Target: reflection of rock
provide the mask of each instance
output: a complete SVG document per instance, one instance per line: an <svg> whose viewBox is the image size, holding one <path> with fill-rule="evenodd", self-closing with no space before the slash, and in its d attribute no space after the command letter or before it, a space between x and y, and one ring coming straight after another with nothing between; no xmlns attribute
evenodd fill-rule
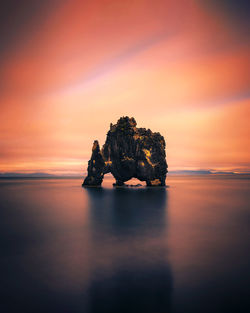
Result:
<svg viewBox="0 0 250 313"><path fill-rule="evenodd" d="M154 236L159 235L166 231L166 224L167 220L166 211L168 190L165 188L120 188L111 189L95 188L88 188L87 192L89 200L90 210L90 219L94 229L103 230L103 227L108 227L110 234L116 236L117 239L120 236L131 236L142 235L151 238Z"/></svg>
<svg viewBox="0 0 250 313"><path fill-rule="evenodd" d="M97 186L101 185L103 178L105 174L111 172L116 180L116 185L122 185L133 177L146 182L148 186L164 186L167 172L167 167L165 151L165 142L164 137L159 134L161 133L153 133L150 129L146 130L145 128L136 128L136 123L135 118L121 117L115 125L110 124L110 130L108 131L106 141L100 152L99 141L94 141L91 158L88 163L88 175L84 181L83 186Z"/></svg>
<svg viewBox="0 0 250 313"><path fill-rule="evenodd" d="M173 278L171 268L168 261L167 240L167 196L168 190L164 188L145 188L137 189L121 188L115 189L87 188L87 192L89 204L89 239L91 243L88 255L91 261L91 269L88 289L86 290L87 308L86 313L125 313L130 312L157 313L170 312L173 286Z"/></svg>
<svg viewBox="0 0 250 313"><path fill-rule="evenodd" d="M126 313L131 312L140 313L166 313L170 312L171 305L172 281L172 276L168 266L162 263L163 264L157 264L156 268L149 267L142 264L132 268L128 266L117 271L116 270L109 276L94 280L88 292L89 297L88 306L88 312L95 313Z"/></svg>

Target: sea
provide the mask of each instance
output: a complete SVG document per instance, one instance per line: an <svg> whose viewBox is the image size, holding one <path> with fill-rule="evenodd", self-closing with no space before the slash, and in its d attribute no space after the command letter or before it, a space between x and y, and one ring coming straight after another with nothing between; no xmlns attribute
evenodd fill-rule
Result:
<svg viewBox="0 0 250 313"><path fill-rule="evenodd" d="M226 175L182 176L174 175L167 178L166 187L132 187L116 188L112 186L113 178L106 178L101 188L82 188L82 178L64 178L0 179L0 312L5 313L143 313L165 313L169 312L188 313L209 313L250 312L250 176Z"/></svg>

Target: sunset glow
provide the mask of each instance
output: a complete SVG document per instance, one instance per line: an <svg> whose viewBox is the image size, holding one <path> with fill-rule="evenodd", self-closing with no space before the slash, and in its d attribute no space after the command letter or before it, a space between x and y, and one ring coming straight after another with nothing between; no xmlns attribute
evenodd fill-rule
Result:
<svg viewBox="0 0 250 313"><path fill-rule="evenodd" d="M11 22L5 21L4 48L0 50L1 55L0 100L0 172L43 172L57 174L81 174L86 171L87 162L90 156L93 141L97 139L103 145L110 122L115 123L120 116L134 116L139 127L146 127L161 133L166 139L169 170L207 169L242 172L250 172L250 122L250 49L248 21L238 14L237 7L229 8L220 1L192 0L183 1L165 0L116 1L112 0L93 1L63 0L59 1L47 1L27 12L25 21L21 20L17 9L13 14Z"/></svg>

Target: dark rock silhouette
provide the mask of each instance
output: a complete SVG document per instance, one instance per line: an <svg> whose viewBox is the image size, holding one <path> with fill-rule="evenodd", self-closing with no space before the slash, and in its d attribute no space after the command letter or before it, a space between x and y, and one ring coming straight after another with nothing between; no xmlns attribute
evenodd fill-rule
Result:
<svg viewBox="0 0 250 313"><path fill-rule="evenodd" d="M106 141L101 150L97 140L94 141L91 158L88 163L88 174L83 183L83 186L101 186L105 174L111 172L114 177L115 177L117 186L121 186L133 177L146 182L147 186L164 186L167 172L167 167L165 149L165 142L164 137L157 132L153 132L149 129L141 128L137 128L135 118L121 117L115 125L110 124L110 129L107 134Z"/></svg>

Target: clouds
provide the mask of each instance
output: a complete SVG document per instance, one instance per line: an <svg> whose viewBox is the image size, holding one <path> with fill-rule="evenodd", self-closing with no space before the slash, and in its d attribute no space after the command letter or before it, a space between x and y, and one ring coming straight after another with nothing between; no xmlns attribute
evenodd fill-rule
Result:
<svg viewBox="0 0 250 313"><path fill-rule="evenodd" d="M250 23L249 19L250 15L250 4L248 0L236 0L238 1L232 0L201 0L206 6L206 7L211 9L217 12L221 15L226 17L231 23L235 23L236 28L237 27L246 26Z"/></svg>
<svg viewBox="0 0 250 313"><path fill-rule="evenodd" d="M56 8L56 5L59 5L60 1L56 0L42 0L44 1L36 0L2 0L0 6L0 31L1 43L0 48L1 60L4 56L8 56L9 53L16 49L21 45L25 44L26 41L30 39L31 36L35 36L37 31L40 26L48 16L52 10Z"/></svg>
<svg viewBox="0 0 250 313"><path fill-rule="evenodd" d="M249 43L244 34L242 24L233 29L223 16L224 9L208 7L204 1L152 1L146 0L132 1L72 1L31 1L24 1L21 9L16 8L11 15L15 22L5 41L4 56L2 60L1 88L0 145L1 149L0 166L3 170L8 165L8 170L19 168L23 171L30 161L32 168L46 169L46 163L49 169L81 170L82 160L88 160L92 140L98 138L103 142L109 123L114 122L122 115L134 115L139 124L161 132L167 137L170 164L176 168L187 167L223 167L222 160L216 151L221 143L224 151L223 155L225 166L238 167L249 155L244 149L247 144L249 127L245 122L244 113L249 104ZM228 125L226 133L218 127L216 136L213 130L213 121L219 117L217 124ZM233 146L227 139L226 135L235 139ZM232 126L233 115L237 116L237 124ZM8 18L1 22L6 25L10 23ZM239 145L234 134L240 135ZM237 131L241 124L245 131ZM190 120L194 126L190 128Z"/></svg>

